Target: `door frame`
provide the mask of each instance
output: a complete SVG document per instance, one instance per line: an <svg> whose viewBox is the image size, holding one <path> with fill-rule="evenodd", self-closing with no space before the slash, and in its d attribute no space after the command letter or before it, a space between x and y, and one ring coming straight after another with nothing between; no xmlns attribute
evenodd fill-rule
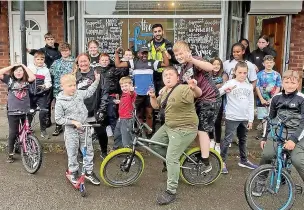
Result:
<svg viewBox="0 0 304 210"><path fill-rule="evenodd" d="M13 30L12 24L13 19L13 15L20 15L20 11L12 11L12 2L10 1L8 1L8 10L9 28L9 38L10 36L9 42L10 50L9 48L10 54L10 63L11 65L14 60L14 52L13 45L14 47ZM46 25L47 30L48 29L47 12L47 2L48 1L44 0L44 11L25 11L25 15L44 15L44 21Z"/></svg>

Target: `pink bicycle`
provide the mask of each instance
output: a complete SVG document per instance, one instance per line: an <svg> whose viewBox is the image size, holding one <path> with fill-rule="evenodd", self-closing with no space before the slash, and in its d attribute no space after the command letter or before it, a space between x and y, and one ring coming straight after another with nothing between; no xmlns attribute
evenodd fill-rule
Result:
<svg viewBox="0 0 304 210"><path fill-rule="evenodd" d="M31 109L29 113L25 113L20 111L13 111L14 114L23 115L25 115L25 119L23 123L21 119L20 118L19 125L19 132L14 145L14 152L19 151L21 155L22 163L27 172L33 174L37 172L40 168L42 164L43 155L42 148L42 147L38 139L33 135L29 124L28 115L30 115L34 116L37 111L48 111L43 109L38 108L36 109Z"/></svg>

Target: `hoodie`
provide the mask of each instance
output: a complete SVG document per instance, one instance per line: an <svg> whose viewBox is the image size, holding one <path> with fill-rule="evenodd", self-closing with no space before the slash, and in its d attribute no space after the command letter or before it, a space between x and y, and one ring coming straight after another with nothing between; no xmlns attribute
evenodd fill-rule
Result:
<svg viewBox="0 0 304 210"><path fill-rule="evenodd" d="M46 66L45 64L41 67L37 67L36 65L32 64L31 63L28 67L36 77L36 80L32 83L30 85L30 93L33 95L37 95L46 92L52 86L52 82L51 77L49 70ZM43 89L39 87L41 85L45 85L45 89Z"/></svg>
<svg viewBox="0 0 304 210"><path fill-rule="evenodd" d="M72 120L78 121L79 122L83 124L86 122L88 115L88 111L84 102L84 100L91 97L95 92L100 82L95 80L91 86L86 90L76 90L75 94L71 96L67 96L62 93L64 92L59 93L56 99L55 110L55 120L57 124L62 125L66 125L70 126L74 124L72 124Z"/></svg>
<svg viewBox="0 0 304 210"><path fill-rule="evenodd" d="M38 51L43 52L45 55L45 63L47 66L47 68L50 68L54 61L61 58L61 54L58 49L60 44L56 43L55 42L54 47L53 47L46 45L44 46L46 47L41 48L37 50L38 49L33 49L28 53L32 55L33 55Z"/></svg>

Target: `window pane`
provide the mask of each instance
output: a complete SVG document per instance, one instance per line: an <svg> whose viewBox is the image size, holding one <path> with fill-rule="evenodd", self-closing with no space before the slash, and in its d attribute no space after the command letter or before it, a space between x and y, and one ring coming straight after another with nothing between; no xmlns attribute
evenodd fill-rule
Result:
<svg viewBox="0 0 304 210"><path fill-rule="evenodd" d="M242 2L240 1L233 1L231 2L232 12L232 16L241 17L242 17L242 12L241 14L242 8Z"/></svg>
<svg viewBox="0 0 304 210"><path fill-rule="evenodd" d="M40 1L25 1L25 11L44 11L44 1L42 0ZM20 11L20 2L18 1L12 1L12 11Z"/></svg>
<svg viewBox="0 0 304 210"><path fill-rule="evenodd" d="M217 14L221 14L221 0L209 1L196 0L194 1L187 1L183 0L185 1L176 1L175 6L176 14L181 15L202 15Z"/></svg>
<svg viewBox="0 0 304 210"><path fill-rule="evenodd" d="M175 7L176 3L175 3L171 0L172 1L165 0L161 1L151 0L145 0L141 1L129 1L129 14L132 15L174 15L175 13Z"/></svg>
<svg viewBox="0 0 304 210"><path fill-rule="evenodd" d="M85 13L89 15L123 15L128 14L128 1L126 0L114 0L112 1L86 1L85 4Z"/></svg>
<svg viewBox="0 0 304 210"><path fill-rule="evenodd" d="M73 17L75 14L75 8L76 4L75 1L71 1L70 4L70 9L69 7L70 11L69 14L70 12L69 17Z"/></svg>
<svg viewBox="0 0 304 210"><path fill-rule="evenodd" d="M70 20L69 22L70 26L69 37L69 41L71 45L72 49L71 52L74 57L76 56L76 47L75 32L75 24L74 20Z"/></svg>

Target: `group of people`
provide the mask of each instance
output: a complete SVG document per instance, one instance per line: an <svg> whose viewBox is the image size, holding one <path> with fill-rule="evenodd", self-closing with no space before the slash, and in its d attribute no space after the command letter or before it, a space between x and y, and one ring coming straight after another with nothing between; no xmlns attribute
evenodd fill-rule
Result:
<svg viewBox="0 0 304 210"><path fill-rule="evenodd" d="M64 137L68 158L68 169L72 182L77 183L79 165L77 157L84 144L83 123L98 123L102 126L94 129L100 146L102 159L108 154L108 138L106 129L109 125L114 133L114 146L111 150L131 146L133 139L133 111L135 106L140 119L153 128L153 132L146 131L146 136L154 141L169 144L167 149L158 146L154 147L160 154L166 157L167 189L157 197L157 202L162 205L175 201L180 169L179 159L184 150L196 139L201 147L201 157L197 157L205 174L213 170L209 158L209 149L214 148L222 157L224 163L222 174L228 174L226 161L229 148L235 133L239 140L240 159L239 166L251 169L259 167L248 160L246 146L248 130L252 129L254 117L254 91L257 96L258 118L262 119L269 114L272 119L280 114L292 112L296 122L295 129L286 143L286 148L294 151L292 156L300 175L304 179L304 149L295 145L303 144L304 108L304 95L296 91L300 80L297 72L289 70L284 72L282 80L279 73L273 70L275 53L269 46L268 37L260 36L258 43L258 49L250 53L248 40L243 39L232 46L230 58L224 62L218 57L206 62L202 57L193 56L188 44L183 41L177 41L173 45L163 37L164 32L161 23L152 26L153 38L147 46L142 46L135 56L131 50L124 50L122 59L118 56L123 50L119 47L115 53L115 61L111 61L110 55L98 52L99 44L95 39L87 43L88 53L80 53L75 60L71 55L71 46L67 43L57 44L53 35L48 32L45 36L46 46L38 50L28 50L34 57L34 65L13 65L0 70L0 79L8 85L8 119L9 123L8 162L14 162L13 146L18 130L19 119L25 120L25 114L19 115L15 111L28 112L30 108L39 107L50 111L41 111L39 115L42 138L49 138L45 129L51 125L51 111L54 106L56 127L53 135L59 135L64 127ZM93 171L93 160L94 154L91 135L87 144L87 157L84 161L87 179L95 185L99 185L100 181ZM265 149L260 164L267 164L273 154L266 132L260 146ZM156 132L153 109L159 109L161 126ZM225 116L225 137L221 139L222 117Z"/></svg>

